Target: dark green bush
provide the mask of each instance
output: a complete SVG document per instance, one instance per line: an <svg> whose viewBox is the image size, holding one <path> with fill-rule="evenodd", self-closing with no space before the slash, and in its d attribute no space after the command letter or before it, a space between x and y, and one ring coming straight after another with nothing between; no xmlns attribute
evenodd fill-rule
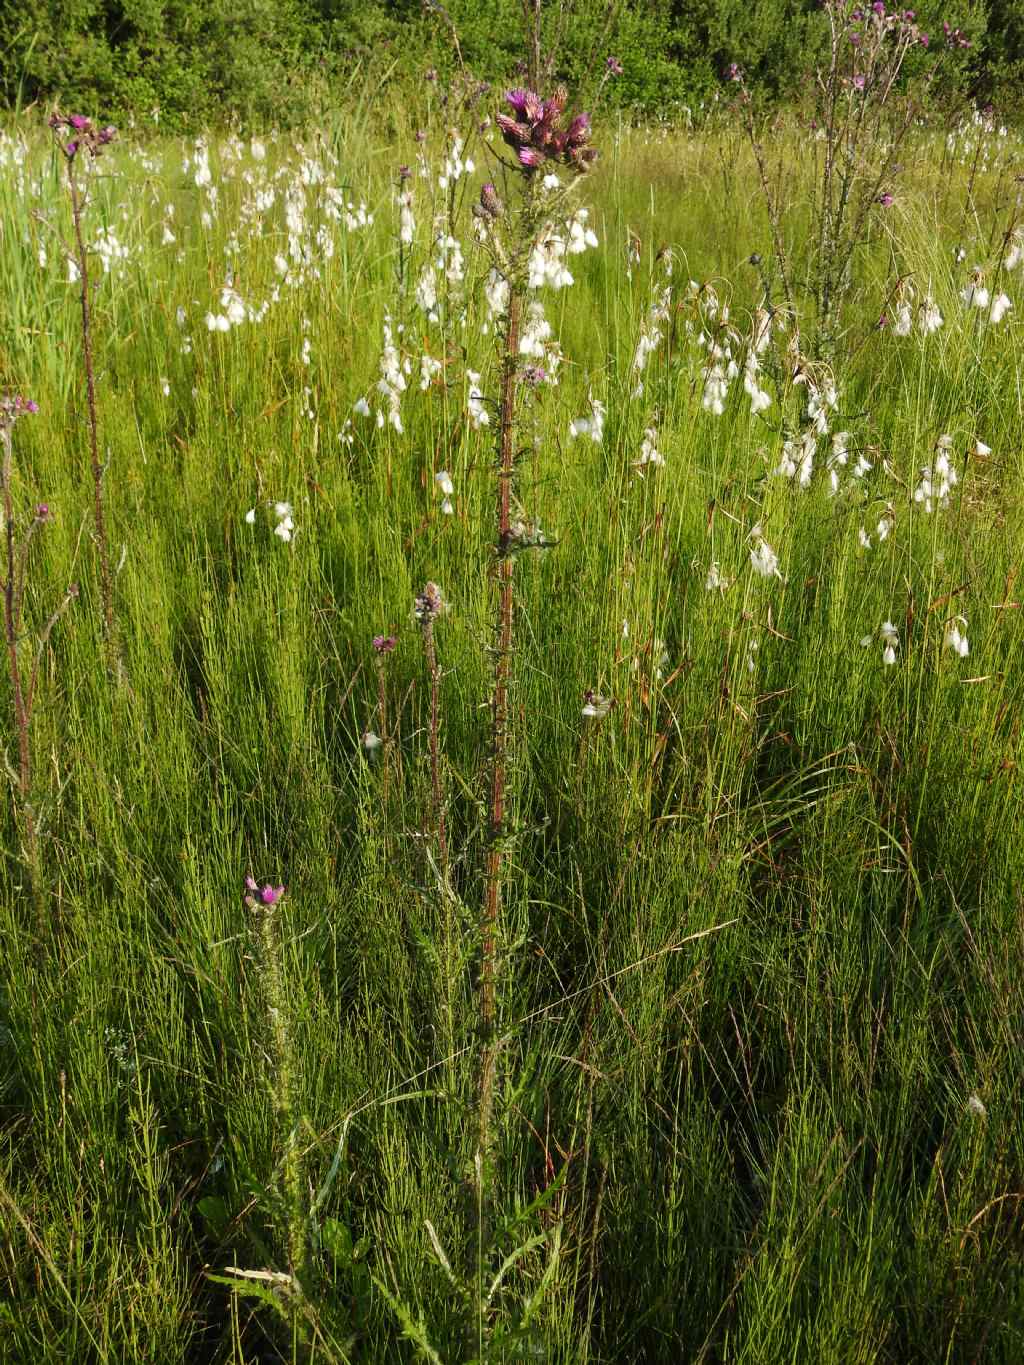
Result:
<svg viewBox="0 0 1024 1365"><path fill-rule="evenodd" d="M8 107L52 100L121 121L130 115L146 120L158 109L162 126L183 127L235 119L245 124L294 123L309 117L324 102L342 102L353 84L388 70L414 88L428 65L452 70L454 60L446 13L457 30L466 64L483 78L508 79L524 52L521 0L451 0L445 12L430 4L426 16L416 0L121 0L0 0L0 97ZM698 117L722 95L722 71L733 60L742 66L752 87L770 100L792 101L825 52L827 25L818 0L640 0L611 6L588 0L549 2L544 11L544 47L555 54L553 74L584 90L599 79L609 53L621 60L625 72L605 91L613 101L652 118ZM1018 0L962 0L954 10L944 10L938 0L923 0L917 15L939 44L944 16L968 33L973 45L947 64L951 75L965 77L972 93L985 100L1013 99L1024 75L1024 9Z"/></svg>

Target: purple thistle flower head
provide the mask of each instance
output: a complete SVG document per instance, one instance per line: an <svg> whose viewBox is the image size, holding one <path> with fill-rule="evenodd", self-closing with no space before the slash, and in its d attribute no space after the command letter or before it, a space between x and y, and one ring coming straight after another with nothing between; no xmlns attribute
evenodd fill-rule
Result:
<svg viewBox="0 0 1024 1365"><path fill-rule="evenodd" d="M107 145L113 141L116 136L116 130L113 125L108 125L100 130L97 139L97 145L102 146Z"/></svg>
<svg viewBox="0 0 1024 1365"><path fill-rule="evenodd" d="M397 637L392 635L390 636L377 635L373 637L373 647L377 654L380 655L391 652L396 648L397 642Z"/></svg>
<svg viewBox="0 0 1024 1365"><path fill-rule="evenodd" d="M34 517L37 523L44 523L52 520L52 516L48 503L38 503L34 510Z"/></svg>
<svg viewBox="0 0 1024 1365"><path fill-rule="evenodd" d="M286 892L283 885L275 886L269 882L261 886L249 873L244 880L245 891L244 902L249 909L256 909L262 907L271 907L277 904Z"/></svg>
<svg viewBox="0 0 1024 1365"><path fill-rule="evenodd" d="M724 74L726 79L730 81L737 82L741 81L744 76L740 67L736 62L732 62L727 67Z"/></svg>
<svg viewBox="0 0 1024 1365"><path fill-rule="evenodd" d="M426 131L422 129L418 129L414 135L414 141L419 144L425 143L427 139L427 135Z"/></svg>
<svg viewBox="0 0 1024 1365"><path fill-rule="evenodd" d="M886 12L883 0L874 0L874 1L871 7L874 14L879 17L884 17Z"/></svg>
<svg viewBox="0 0 1024 1365"><path fill-rule="evenodd" d="M583 113L573 118L567 129L557 126L568 103L568 91L561 85L546 101L530 88L517 87L506 91L506 99L517 117L497 113L496 121L506 144L515 151L519 163L529 174L549 159L565 163L581 171L586 169L597 153L584 154L584 145L590 136L591 122L589 114ZM488 206L486 188L480 202L484 213L493 213Z"/></svg>
<svg viewBox="0 0 1024 1365"><path fill-rule="evenodd" d="M894 201L894 196L889 192L883 192L878 198L878 203L883 207L888 207L892 205Z"/></svg>
<svg viewBox="0 0 1024 1365"><path fill-rule="evenodd" d="M852 79L852 84L853 88L859 91L863 91L865 88L865 76L862 74L857 74Z"/></svg>
<svg viewBox="0 0 1024 1365"><path fill-rule="evenodd" d="M80 145L78 140L71 140L66 144L65 149L66 154L69 158L73 158L76 154Z"/></svg>
<svg viewBox="0 0 1024 1365"><path fill-rule="evenodd" d="M925 32L921 32L918 39L919 44L923 47L927 48L929 45L929 35Z"/></svg>
<svg viewBox="0 0 1024 1365"><path fill-rule="evenodd" d="M531 387L535 388L545 382L547 374L544 368L540 366L527 366L523 370L521 375L523 382Z"/></svg>
<svg viewBox="0 0 1024 1365"><path fill-rule="evenodd" d="M17 419L25 415L31 415L38 412L38 404L33 400L24 398L20 395L11 395L7 396L0 396L0 429L9 432Z"/></svg>
<svg viewBox="0 0 1024 1365"><path fill-rule="evenodd" d="M80 115L70 115L67 120L67 124L77 132L87 132L91 130L91 121L88 117Z"/></svg>
<svg viewBox="0 0 1024 1365"><path fill-rule="evenodd" d="M506 92L506 100L521 119L531 124L540 121L544 113L544 105L539 94L529 88L517 87Z"/></svg>
<svg viewBox="0 0 1024 1365"><path fill-rule="evenodd" d="M400 183L403 183L411 178L412 173L410 167L404 164L398 167L398 176Z"/></svg>
<svg viewBox="0 0 1024 1365"><path fill-rule="evenodd" d="M606 59L606 69L609 75L615 77L623 74L624 69L620 61L615 56L608 56Z"/></svg>

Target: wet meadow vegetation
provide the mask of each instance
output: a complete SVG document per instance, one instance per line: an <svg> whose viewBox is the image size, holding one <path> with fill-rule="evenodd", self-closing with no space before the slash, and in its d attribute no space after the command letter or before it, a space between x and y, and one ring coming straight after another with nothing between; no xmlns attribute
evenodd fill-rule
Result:
<svg viewBox="0 0 1024 1365"><path fill-rule="evenodd" d="M386 1361L1018 1362L1024 1354L1024 1141L1018 1078L1024 1003L1023 588L1024 141L989 115L906 115L892 53L922 45L912 20L877 15L843 13L817 109L763 118L731 70L721 113L704 128L636 128L590 111L618 63L605 62L585 101L531 67L509 88L426 82L418 106L363 104L302 133L151 138L29 109L0 135L0 329L6 764L0 909L0 1325L8 1361Z"/></svg>

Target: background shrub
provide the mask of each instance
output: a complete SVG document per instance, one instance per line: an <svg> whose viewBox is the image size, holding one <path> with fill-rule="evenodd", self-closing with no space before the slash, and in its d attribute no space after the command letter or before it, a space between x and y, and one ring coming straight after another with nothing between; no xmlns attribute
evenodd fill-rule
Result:
<svg viewBox="0 0 1024 1365"><path fill-rule="evenodd" d="M300 124L320 107L340 103L359 82L361 95L403 77L411 92L421 91L424 68L450 69L454 61L445 19L406 0L168 0L0 0L0 99L10 108L54 100L123 121L130 117L176 129L235 120L249 126ZM557 73L578 88L600 75L606 55L614 52L626 70L610 91L617 103L650 119L699 119L721 99L721 72L733 60L743 65L750 87L770 101L791 101L819 60L828 32L820 0L644 0L620 7L550 5L545 16L546 44L559 54ZM919 21L940 41L943 18L963 29L973 44L947 64L950 74L966 76L969 92L981 101L1016 106L1024 64L1024 18L1015 0L963 0L953 12L933 0L918 7ZM511 73L523 50L520 0L451 0L448 10L467 63L482 79L499 79Z"/></svg>

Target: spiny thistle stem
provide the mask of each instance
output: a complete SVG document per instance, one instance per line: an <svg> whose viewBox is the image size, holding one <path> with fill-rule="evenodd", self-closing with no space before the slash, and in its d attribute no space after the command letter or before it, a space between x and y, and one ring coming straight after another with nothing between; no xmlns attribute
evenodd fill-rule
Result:
<svg viewBox="0 0 1024 1365"><path fill-rule="evenodd" d="M288 1002L283 974L279 919L279 903L285 892L285 887L268 884L260 887L251 876L246 878L246 906L257 914L259 969L269 1024L270 1089L278 1126L284 1145L281 1161L282 1185L289 1270L302 1291L306 1289L307 1251L307 1224L302 1184L302 1159L296 1128L294 1106L293 1047L288 1024Z"/></svg>
<svg viewBox="0 0 1024 1365"><path fill-rule="evenodd" d="M479 1151L485 1163L489 1156L497 1055L496 1022L496 986L499 918L501 913L504 864L503 836L504 832L509 734L509 692L514 619L513 573L514 557L510 552L512 479L514 475L518 349L522 296L519 281L510 282L502 371L498 435L497 561L498 607L492 710L491 784L484 902L481 925L480 1017L484 1043L481 1064L479 1107Z"/></svg>

